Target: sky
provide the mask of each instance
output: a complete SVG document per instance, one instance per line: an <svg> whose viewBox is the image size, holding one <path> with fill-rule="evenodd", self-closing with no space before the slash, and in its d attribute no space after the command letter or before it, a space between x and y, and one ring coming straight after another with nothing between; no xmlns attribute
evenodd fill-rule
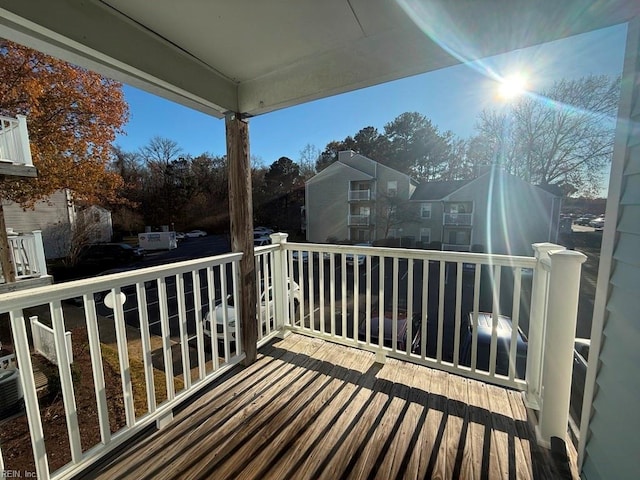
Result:
<svg viewBox="0 0 640 480"><path fill-rule="evenodd" d="M250 154L267 166L284 155L298 162L305 145L311 145L322 151L329 141L341 140L367 126L374 126L382 133L384 125L404 112L415 111L425 115L441 131L449 130L461 138L472 136L478 114L484 109L501 108L502 102L496 94L498 85L487 71L504 76L526 70L528 90L540 91L562 78L577 78L591 74L619 75L622 71L626 30L626 25L621 25L485 59L469 64L463 64L315 101L249 119ZM184 154L197 155L207 152L218 156L226 153L224 120L217 119L126 85L123 90L130 109L130 120L124 129L127 134L118 136L116 143L126 151L136 151L156 136L176 141Z"/></svg>

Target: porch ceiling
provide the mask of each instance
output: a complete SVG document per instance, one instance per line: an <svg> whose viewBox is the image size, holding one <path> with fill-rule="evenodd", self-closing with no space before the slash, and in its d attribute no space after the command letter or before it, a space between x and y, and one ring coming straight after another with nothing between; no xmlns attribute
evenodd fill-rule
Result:
<svg viewBox="0 0 640 480"><path fill-rule="evenodd" d="M640 4L635 0L594 1L590 0L514 0L507 2L500 0L433 0L426 2L415 0L285 0L275 1L227 0L206 2L201 0L79 0L0 0L0 36L22 43L181 103L216 116L232 111L255 115L320 98L472 60L621 23L640 12ZM409 11L415 12L416 23Z"/></svg>

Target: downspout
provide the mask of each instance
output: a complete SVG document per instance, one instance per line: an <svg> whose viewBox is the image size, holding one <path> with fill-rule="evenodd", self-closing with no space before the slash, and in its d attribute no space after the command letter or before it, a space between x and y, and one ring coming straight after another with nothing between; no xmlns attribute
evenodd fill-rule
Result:
<svg viewBox="0 0 640 480"><path fill-rule="evenodd" d="M552 232L552 228L553 222L554 212L555 196L552 198L550 210L550 214L548 232L548 242L552 242L551 236ZM557 237L556 240L557 242Z"/></svg>

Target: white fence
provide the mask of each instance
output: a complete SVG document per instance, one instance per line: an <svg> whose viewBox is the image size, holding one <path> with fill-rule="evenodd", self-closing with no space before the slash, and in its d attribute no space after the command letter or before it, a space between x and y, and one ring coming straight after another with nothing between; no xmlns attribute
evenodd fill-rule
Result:
<svg viewBox="0 0 640 480"><path fill-rule="evenodd" d="M33 346L35 350L53 364L58 365L58 358L55 349L55 341L53 329L39 322L37 316L33 316L29 318L32 332ZM71 332L65 332L66 357L69 361L69 363L73 363L73 354Z"/></svg>

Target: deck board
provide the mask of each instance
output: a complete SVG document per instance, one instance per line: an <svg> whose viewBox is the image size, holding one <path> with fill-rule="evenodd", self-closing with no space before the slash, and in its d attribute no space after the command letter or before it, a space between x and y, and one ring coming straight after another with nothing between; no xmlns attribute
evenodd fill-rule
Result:
<svg viewBox="0 0 640 480"><path fill-rule="evenodd" d="M384 365L375 363L375 356L371 353L297 335L291 335L260 349L257 363L247 367L238 367L177 413L171 424L106 460L86 474L84 478L193 479L369 479L440 478L491 479L495 478L536 479L557 478L557 472L547 451L538 447L520 393L393 359L387 359Z"/></svg>

